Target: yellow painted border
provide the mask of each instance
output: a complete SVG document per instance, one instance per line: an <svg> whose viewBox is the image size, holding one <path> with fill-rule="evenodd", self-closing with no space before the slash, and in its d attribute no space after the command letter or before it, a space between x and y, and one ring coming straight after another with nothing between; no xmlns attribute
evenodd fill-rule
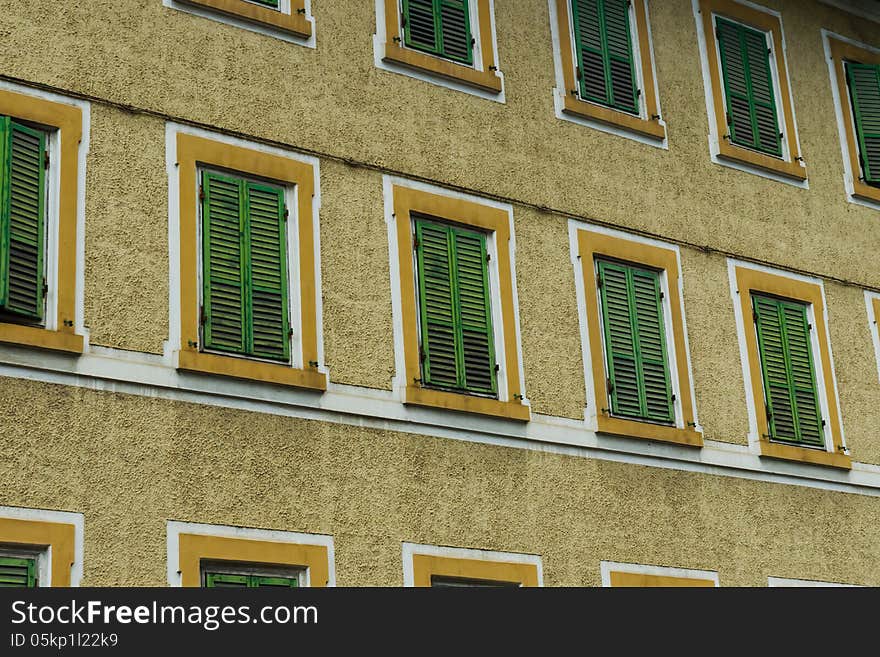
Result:
<svg viewBox="0 0 880 657"><path fill-rule="evenodd" d="M75 561L75 526L71 524L45 521L5 518L0 518L0 543L19 545L23 547L51 547L51 587L71 587L71 568Z"/></svg>
<svg viewBox="0 0 880 657"><path fill-rule="evenodd" d="M781 20L776 16L741 4L733 0L700 0L699 4L706 44L708 64L712 90L719 147L719 157L737 161L797 180L807 180L807 169L797 160L801 155L798 149L795 124L785 60L785 51L783 47ZM734 145L726 138L728 134L723 86L718 58L718 48L713 19L713 15L722 15L745 23L771 34L774 46L774 62L780 90L779 101L782 108L782 118L785 126L784 135L788 141L789 159L785 160Z"/></svg>
<svg viewBox="0 0 880 657"><path fill-rule="evenodd" d="M616 571L610 571L610 587L708 587L715 588L716 584L714 580L702 578L666 576Z"/></svg>
<svg viewBox="0 0 880 657"><path fill-rule="evenodd" d="M851 458L845 454L840 428L840 417L837 397L834 386L828 336L825 324L825 309L820 285L744 267L737 266L735 271L736 281L743 321L751 389L756 409L760 450L762 456L791 460L846 469L851 469ZM775 443L766 438L769 434L769 424L764 401L763 379L758 348L757 334L749 320L753 317L751 292L765 293L810 304L813 308L819 348L819 356L825 381L817 381L817 385L823 386L828 406L827 422L832 435L833 451L828 451Z"/></svg>
<svg viewBox="0 0 880 657"><path fill-rule="evenodd" d="M287 14L267 7L263 7L243 0L178 0L189 4L203 7L252 22L266 25L302 38L309 38L312 34L312 27L305 15L305 0L291 0L291 13Z"/></svg>
<svg viewBox="0 0 880 657"><path fill-rule="evenodd" d="M490 415L522 421L530 420L530 408L516 399L522 392L516 335L516 325L509 243L511 238L509 216L507 211L468 201L394 185L393 190L393 205L397 231L406 380L405 403ZM508 385L507 395L509 402L464 394L422 388L416 381L421 378L418 335L418 321L413 253L412 213L414 212L493 232L496 236L503 338L505 358L504 364Z"/></svg>
<svg viewBox="0 0 880 657"><path fill-rule="evenodd" d="M80 354L83 350L83 337L75 333L77 264L76 251L79 148L83 133L81 108L7 90L0 90L0 114L10 116L57 129L60 137L60 180L58 218L57 306L56 329L52 330L10 323L0 323L0 342L12 343Z"/></svg>
<svg viewBox="0 0 880 657"><path fill-rule="evenodd" d="M495 561L416 554L412 556L413 574L413 586L418 587L430 587L432 576L474 580L483 580L492 582L515 583L525 587L539 587L538 570L537 565L513 562Z"/></svg>
<svg viewBox="0 0 880 657"><path fill-rule="evenodd" d="M180 347L176 354L178 369L256 380L319 390L327 390L327 376L308 364L318 362L314 224L313 206L314 200L315 171L312 165L295 160L179 132L177 136L177 164L179 168L180 244ZM244 358L200 352L198 348L199 336L199 306L197 169L198 165L210 165L296 185L302 330L303 369Z"/></svg>
<svg viewBox="0 0 880 657"><path fill-rule="evenodd" d="M860 198L880 203L880 188L868 185L861 180L861 166L859 158L859 152L853 120L853 115L844 65L845 59L865 64L873 64L880 65L880 54L828 36L833 65L837 82L837 90L840 98L848 154L850 161L850 167L853 174L853 195Z"/></svg>
<svg viewBox="0 0 880 657"><path fill-rule="evenodd" d="M555 0L559 34L563 79L565 87L564 108L565 112L602 122L660 140L666 139L666 129L660 122L656 83L654 76L648 26L648 13L644 0L633 1L640 55L640 67L643 83L642 96L644 100L648 119L644 119L616 110L582 100L577 95L576 69L574 47L571 37L571 21L569 7L569 0Z"/></svg>
<svg viewBox="0 0 880 657"><path fill-rule="evenodd" d="M386 42L384 60L419 69L495 93L500 93L502 89L502 80L496 72L497 68L494 52L491 9L489 0L477 0L478 22L483 70L479 70L432 55L404 47L402 42L401 17L398 0L385 0Z"/></svg>
<svg viewBox="0 0 880 657"><path fill-rule="evenodd" d="M694 402L691 393L691 382L687 356L681 295L679 289L679 267L677 251L592 231L582 228L578 233L578 252L581 262L584 283L587 325L599 432L702 447L703 435L692 426L695 422ZM604 352L595 267L595 258L605 256L665 271L668 282L670 316L673 329L671 346L674 350L684 428L613 417L601 410L611 408L605 383L608 378Z"/></svg>
<svg viewBox="0 0 880 657"><path fill-rule="evenodd" d="M326 546L300 544L182 533L179 537L179 565L182 587L201 587L201 561L224 561L273 566L284 566L308 568L310 587L326 587L329 583L329 554Z"/></svg>

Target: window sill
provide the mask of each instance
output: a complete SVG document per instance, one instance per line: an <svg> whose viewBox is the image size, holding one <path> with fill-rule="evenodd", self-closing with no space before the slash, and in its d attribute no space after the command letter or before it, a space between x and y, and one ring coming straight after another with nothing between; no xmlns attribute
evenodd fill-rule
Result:
<svg viewBox="0 0 880 657"><path fill-rule="evenodd" d="M529 406L518 402L504 402L487 398L410 386L406 388L405 403L414 405L439 408L472 413L525 422L531 419Z"/></svg>
<svg viewBox="0 0 880 657"><path fill-rule="evenodd" d="M383 61L388 61L412 68L425 71L487 91L499 94L502 90L502 79L492 71L481 71L430 55L402 47L394 43L386 43Z"/></svg>
<svg viewBox="0 0 880 657"><path fill-rule="evenodd" d="M856 179L853 183L853 191L852 195L856 198L876 203L880 203L880 188L868 185Z"/></svg>
<svg viewBox="0 0 880 657"><path fill-rule="evenodd" d="M0 323L0 342L28 346L57 351L81 354L84 349L84 341L82 336L69 331L55 331L37 327L6 323Z"/></svg>
<svg viewBox="0 0 880 657"><path fill-rule="evenodd" d="M180 350L176 352L177 369L186 371L260 381L270 383L322 391L327 389L327 375L312 369L297 369L290 366L199 352L195 350Z"/></svg>
<svg viewBox="0 0 880 657"><path fill-rule="evenodd" d="M660 425L604 415L599 415L597 432L622 436L697 447L703 447L703 434L694 429Z"/></svg>
<svg viewBox="0 0 880 657"><path fill-rule="evenodd" d="M662 141L666 138L666 131L664 126L657 121L644 119L598 105L584 101L576 97L569 92L565 95L563 111L570 114L604 123Z"/></svg>
<svg viewBox="0 0 880 657"><path fill-rule="evenodd" d="M292 7L292 14L287 14L240 0L177 0L184 3L211 9L238 18L255 23L267 25L275 29L306 39L310 38L312 34L312 26L303 13L298 13L296 7Z"/></svg>
<svg viewBox="0 0 880 657"><path fill-rule="evenodd" d="M773 443L767 440L760 440L761 456L773 458L851 470L852 466L852 461L850 456L840 453L835 453L791 445Z"/></svg>
<svg viewBox="0 0 880 657"><path fill-rule="evenodd" d="M807 177L806 167L797 162L790 162L732 145L724 138L719 144L719 150L718 157L748 165L798 181L805 181Z"/></svg>

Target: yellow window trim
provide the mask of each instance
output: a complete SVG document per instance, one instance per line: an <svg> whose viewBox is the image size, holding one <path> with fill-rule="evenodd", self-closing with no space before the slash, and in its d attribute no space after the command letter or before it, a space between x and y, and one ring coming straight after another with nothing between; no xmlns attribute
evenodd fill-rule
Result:
<svg viewBox="0 0 880 657"><path fill-rule="evenodd" d="M688 365L681 297L679 289L679 269L677 253L673 250L592 231L582 228L578 233L578 250L583 274L587 324L595 397L594 401L599 432L699 447L703 446L703 435L692 426L695 422L694 404L691 392L691 380ZM669 346L674 352L679 388L677 392L681 406L683 427L663 425L611 416L601 411L610 407L607 389L604 383L608 379L604 350L595 268L595 258L604 256L664 271L668 282L669 301L668 305L673 331Z"/></svg>
<svg viewBox="0 0 880 657"><path fill-rule="evenodd" d="M720 157L750 165L800 181L807 180L807 169L797 160L801 155L798 148L793 110L785 60L785 51L783 45L781 20L776 16L744 5L734 0L700 0L699 4L707 50L708 65L711 83ZM718 48L713 19L713 15L722 15L747 24L771 34L774 53L773 61L780 91L777 103L781 107L785 138L788 143L789 159L785 160L737 146L724 138L728 133L724 95L718 56Z"/></svg>
<svg viewBox="0 0 880 657"><path fill-rule="evenodd" d="M75 560L75 526L71 524L54 522L8 518L0 518L0 544L8 544L25 547L50 548L51 562L51 586L56 587L71 587L71 568Z"/></svg>
<svg viewBox="0 0 880 657"><path fill-rule="evenodd" d="M663 140L666 136L665 127L660 122L649 35L647 6L643 0L635 0L632 4L634 9L640 57L639 65L642 79L642 95L645 105L647 118L642 118L580 99L575 91L578 87L575 74L576 67L575 48L571 35L570 0L555 0L564 84L564 104L563 108L565 112L625 129L645 136Z"/></svg>
<svg viewBox="0 0 880 657"><path fill-rule="evenodd" d="M493 45L492 19L490 0L477 0L478 19L477 24L480 37L480 52L483 70L452 62L439 57L404 47L399 4L399 0L385 0L385 10L386 34L385 53L383 59L412 68L422 70L494 93L500 93L502 89L502 80L495 72L496 64Z"/></svg>
<svg viewBox="0 0 880 657"><path fill-rule="evenodd" d="M678 577L616 571L610 571L610 587L716 587L715 580L692 577Z"/></svg>
<svg viewBox="0 0 880 657"><path fill-rule="evenodd" d="M460 558L416 554L412 556L413 574L413 586L418 587L431 587L433 577L438 577L518 584L524 587L539 587L538 570L535 564Z"/></svg>
<svg viewBox="0 0 880 657"><path fill-rule="evenodd" d="M285 566L303 568L308 568L310 587L327 587L329 580L329 559L328 550L326 546L289 543L182 533L179 537L179 563L182 587L201 587L201 560L235 562L269 566Z"/></svg>
<svg viewBox="0 0 880 657"><path fill-rule="evenodd" d="M860 198L880 203L880 188L874 187L865 183L860 179L861 167L852 110L844 65L845 60L850 60L866 64L873 64L880 65L880 53L863 48L828 36L837 85L837 89L840 100L848 154L852 173L853 195Z"/></svg>
<svg viewBox="0 0 880 657"><path fill-rule="evenodd" d="M78 164L79 147L82 137L82 111L78 107L6 90L0 90L0 114L58 129L60 140L60 179L57 238L58 250L57 277L57 313L54 330L11 323L0 323L0 342L11 343L80 354L83 350L83 337L75 333L77 261L76 256L77 232Z"/></svg>
<svg viewBox="0 0 880 657"><path fill-rule="evenodd" d="M828 337L825 324L825 309L820 285L744 267L736 266L736 281L743 321L751 388L756 410L760 451L762 456L809 463L851 470L851 457L845 454L840 427L840 416L833 378ZM827 400L828 414L826 421L832 436L833 452L797 446L774 443L769 440L769 424L764 401L763 381L756 332L751 321L753 315L751 296L754 291L811 304L814 314L814 327L817 333L819 348L818 358L821 364L824 380L817 380L817 387L821 387Z"/></svg>
<svg viewBox="0 0 880 657"><path fill-rule="evenodd" d="M243 19L255 23L267 25L277 30L289 33L295 36L307 39L312 36L312 25L307 19L305 13L305 0L291 0L291 9L289 14L242 0L178 0L188 4L208 8L227 15Z"/></svg>
<svg viewBox="0 0 880 657"><path fill-rule="evenodd" d="M314 227L313 211L315 171L312 165L286 158L179 132L177 136L177 163L179 168L180 226L180 327L181 343L176 355L178 369L326 391L327 384L326 375L309 366L310 362L318 362ZM301 310L302 326L301 333L303 368L199 351L199 315L198 227L197 168L201 165L214 166L266 178L296 186L298 231Z"/></svg>
<svg viewBox="0 0 880 657"><path fill-rule="evenodd" d="M530 408L516 399L522 392L516 337L517 333L514 303L509 244L511 238L508 212L491 206L394 185L393 190L393 204L397 230L406 383L405 390L405 403L481 414L522 421L530 420ZM503 340L505 359L503 365L507 379L507 401L423 388L415 382L421 377L419 354L419 322L417 310L415 276L412 253L414 239L411 216L414 212L492 232L496 236Z"/></svg>

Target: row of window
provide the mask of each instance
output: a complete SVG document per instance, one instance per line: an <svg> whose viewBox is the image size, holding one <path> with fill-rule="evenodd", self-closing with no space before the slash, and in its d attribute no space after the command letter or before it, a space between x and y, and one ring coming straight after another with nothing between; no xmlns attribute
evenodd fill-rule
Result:
<svg viewBox="0 0 880 657"><path fill-rule="evenodd" d="M327 385L318 350L316 160L178 127L174 141L176 177L172 176L172 233L178 237L171 264L179 281L179 326L171 326L177 369L325 390ZM406 403L528 421L518 337L511 208L409 181L386 178L393 230L389 245L396 272L396 321L403 345L398 384ZM579 286L585 363L590 373L587 416L599 432L699 446L703 445L694 407L676 246L576 223L574 235L582 271ZM848 468L831 362L821 281L730 262L736 282L735 303L753 413L753 441L760 454ZM65 241L61 235L76 233L76 213L63 202L49 210L45 199L71 191L78 165L62 159L60 175L50 165L49 142L63 144L70 126L53 131L23 116L2 119L9 153L0 171L3 202L0 221L0 340L80 353L84 347L70 308L76 275L64 266L77 261L76 239ZM6 92L24 110L36 102L44 119L53 108L66 117L72 108Z"/></svg>
<svg viewBox="0 0 880 657"><path fill-rule="evenodd" d="M737 0L699 0L697 18L713 123L713 156L801 182L808 177L798 144L780 13ZM665 123L661 120L651 49L647 0L553 0L552 29L558 43L561 112L650 139L665 140ZM497 94L503 90L495 59L492 9L488 0L384 0L382 7L385 13L383 61L404 65L404 71L417 70ZM845 113L844 130L850 156L848 192L864 200L880 202L880 51L831 37L828 41L836 66L838 104ZM283 14L284 7L266 0L185 0L192 4L203 5L258 22L252 10L258 4L265 15Z"/></svg>
<svg viewBox="0 0 880 657"><path fill-rule="evenodd" d="M168 521L167 525L169 572L169 584L175 586L222 588L286 588L335 586L334 543L331 536ZM542 558L537 555L402 543L403 585L423 587L543 587ZM80 581L71 577L71 570L82 572L82 536L74 525L29 517L15 519L3 518L0 526L0 587L76 586ZM702 570L602 561L600 565L602 585L616 587L675 586L716 587L720 585L717 572ZM832 584L770 577L769 584L787 586ZM34 531L50 538L33 542Z"/></svg>

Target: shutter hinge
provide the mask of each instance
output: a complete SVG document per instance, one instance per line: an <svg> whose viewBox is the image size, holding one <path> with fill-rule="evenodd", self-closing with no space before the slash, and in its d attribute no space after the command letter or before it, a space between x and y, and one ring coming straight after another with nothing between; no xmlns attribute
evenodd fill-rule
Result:
<svg viewBox="0 0 880 657"><path fill-rule="evenodd" d="M476 44L476 40L473 36L470 41L470 43L472 46Z"/></svg>
<svg viewBox="0 0 880 657"><path fill-rule="evenodd" d="M652 114L650 118L655 121L660 121L661 119L661 115L657 114Z"/></svg>
<svg viewBox="0 0 880 657"><path fill-rule="evenodd" d="M823 417L820 421L823 428L826 426L826 422L824 418Z"/></svg>
<svg viewBox="0 0 880 657"><path fill-rule="evenodd" d="M406 15L403 13L401 13L401 27L404 28L406 27Z"/></svg>
<svg viewBox="0 0 880 657"><path fill-rule="evenodd" d="M660 300L664 300L665 298L665 293L662 291L661 290L659 296Z"/></svg>
<svg viewBox="0 0 880 657"><path fill-rule="evenodd" d="M205 199L205 195L204 188L201 184L199 187L199 200L202 201Z"/></svg>
<svg viewBox="0 0 880 657"><path fill-rule="evenodd" d="M672 394L671 397L671 402L674 403L676 402L677 398L675 394Z"/></svg>
<svg viewBox="0 0 880 657"><path fill-rule="evenodd" d="M288 339L292 339L294 334L294 332L292 328L289 328L288 333Z"/></svg>
<svg viewBox="0 0 880 657"><path fill-rule="evenodd" d="M810 323L808 323L808 330L811 331L813 330L813 325Z"/></svg>
<svg viewBox="0 0 880 657"><path fill-rule="evenodd" d="M188 347L195 349L199 348L198 347L198 342L196 341L188 340L187 343Z"/></svg>
<svg viewBox="0 0 880 657"><path fill-rule="evenodd" d="M200 305L200 315L199 313L200 321L200 325L205 325L207 321L207 317L204 305Z"/></svg>
<svg viewBox="0 0 880 657"><path fill-rule="evenodd" d="M642 91L641 89L637 89L636 92L637 97L641 97L642 93Z"/></svg>
<svg viewBox="0 0 880 657"><path fill-rule="evenodd" d="M423 347L419 347L419 356L420 362L425 362L427 358L427 355Z"/></svg>
<svg viewBox="0 0 880 657"><path fill-rule="evenodd" d="M298 14L304 14L306 13L306 9L304 7L302 8L298 8L297 11Z"/></svg>
<svg viewBox="0 0 880 657"><path fill-rule="evenodd" d="M494 366L494 370L497 374L500 370L500 366L497 362Z"/></svg>
<svg viewBox="0 0 880 657"><path fill-rule="evenodd" d="M50 163L50 156L48 151L44 151L44 169L49 169Z"/></svg>
<svg viewBox="0 0 880 657"><path fill-rule="evenodd" d="M759 316L757 312L758 311L753 311L753 319L754 323L757 323L759 320Z"/></svg>
<svg viewBox="0 0 880 657"><path fill-rule="evenodd" d="M513 399L519 401L524 399L523 395L519 393L514 393L513 395Z"/></svg>
<svg viewBox="0 0 880 657"><path fill-rule="evenodd" d="M486 255L486 262L492 261L491 260L491 255L487 250Z"/></svg>
<svg viewBox="0 0 880 657"><path fill-rule="evenodd" d="M284 208L283 217L285 221L287 221L289 217L289 210L286 205Z"/></svg>
<svg viewBox="0 0 880 657"><path fill-rule="evenodd" d="M779 134L779 138L780 140L784 140L784 133L780 132Z"/></svg>
<svg viewBox="0 0 880 657"><path fill-rule="evenodd" d="M47 283L44 282L42 288L42 295L44 299L47 295L48 291L48 287Z"/></svg>
<svg viewBox="0 0 880 657"><path fill-rule="evenodd" d="M418 238L414 236L413 241L413 249L416 250L420 247L420 242Z"/></svg>
<svg viewBox="0 0 880 657"><path fill-rule="evenodd" d="M402 41L400 37L398 36L394 36L391 40L395 43L401 43Z"/></svg>
<svg viewBox="0 0 880 657"><path fill-rule="evenodd" d="M308 364L309 364L309 366L314 368L318 368L319 364L319 362L317 361L312 361L310 360Z"/></svg>
<svg viewBox="0 0 880 657"><path fill-rule="evenodd" d="M767 49L767 54L770 55L772 54L772 50L769 46Z"/></svg>
<svg viewBox="0 0 880 657"><path fill-rule="evenodd" d="M609 394L613 393L614 389L614 384L610 378L609 377L606 381L607 390Z"/></svg>
<svg viewBox="0 0 880 657"><path fill-rule="evenodd" d="M604 283L603 277L599 274L597 277L597 287L601 289L603 287Z"/></svg>
<svg viewBox="0 0 880 657"><path fill-rule="evenodd" d="M576 79L583 79L583 75L582 70L580 66L576 66Z"/></svg>
<svg viewBox="0 0 880 657"><path fill-rule="evenodd" d="M493 71L498 71L498 67L494 65L490 65L488 68L488 70Z"/></svg>

